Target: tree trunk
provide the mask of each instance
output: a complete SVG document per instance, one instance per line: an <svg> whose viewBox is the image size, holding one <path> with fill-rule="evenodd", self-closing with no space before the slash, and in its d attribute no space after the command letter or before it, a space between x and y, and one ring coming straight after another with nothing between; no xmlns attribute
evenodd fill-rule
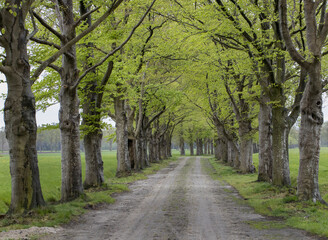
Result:
<svg viewBox="0 0 328 240"><path fill-rule="evenodd" d="M27 37L28 31L24 28L25 18L30 6L23 1L19 1L17 8L12 7L12 1L7 1L4 3L9 8L2 8L0 17L2 17L4 30L2 37L6 44L6 57L3 63L3 67L6 68L5 75L8 88L8 92L4 108L5 131L9 146L11 185L11 201L8 213L22 213L28 209L43 205L45 204L42 193L40 184L36 144L37 128L35 114L35 100L31 88L29 59L27 53Z"/></svg>
<svg viewBox="0 0 328 240"><path fill-rule="evenodd" d="M221 154L221 150L220 152L221 148L220 138L219 140L219 138L215 138L214 149L214 153L215 157L217 160L221 160L222 159Z"/></svg>
<svg viewBox="0 0 328 240"><path fill-rule="evenodd" d="M149 166L149 161L147 155L147 143L146 134L144 129L141 129L141 130L138 136L137 137L137 141L136 139L137 145L137 154L138 162L140 162L140 166L142 170L144 168L148 166Z"/></svg>
<svg viewBox="0 0 328 240"><path fill-rule="evenodd" d="M85 135L84 138L84 143L86 170L84 185L85 188L100 186L104 181L102 156L101 151L101 146L103 134L101 128L101 117L99 109L101 107L104 88L108 80L113 68L113 62L110 62L108 69L103 79L100 84L98 84L96 72L92 72L90 78L85 81L85 86L82 92L84 96L82 106L83 104L83 118L82 125L86 127L84 130ZM91 42L86 44L87 48L86 49L89 53L84 61L84 68L91 67L88 63L93 57L93 45ZM90 11L90 7L86 5L84 1L80 0L80 17ZM91 14L89 14L86 20L85 25L90 28L91 25Z"/></svg>
<svg viewBox="0 0 328 240"><path fill-rule="evenodd" d="M179 143L180 149L180 154L181 156L185 156L185 149L184 144L185 144L183 136L180 136L179 141L180 139Z"/></svg>
<svg viewBox="0 0 328 240"><path fill-rule="evenodd" d="M199 156L200 154L199 141L198 137L196 140L196 155Z"/></svg>
<svg viewBox="0 0 328 240"><path fill-rule="evenodd" d="M150 163L154 163L155 162L154 149L153 139L152 138L149 142L148 146L149 158Z"/></svg>
<svg viewBox="0 0 328 240"><path fill-rule="evenodd" d="M63 86L60 92L60 100L59 121L59 125L61 133L61 146L62 180L61 200L65 202L72 200L78 197L82 194L83 190L82 181L81 162L80 151L80 133L79 124L80 120L79 109L79 102L76 90L71 90L67 87ZM65 77L71 78L69 68L67 68L64 75L62 77L62 82L66 82L70 80ZM63 57L63 61L66 62L66 57ZM68 62L67 65L63 64L63 66L69 66Z"/></svg>
<svg viewBox="0 0 328 240"><path fill-rule="evenodd" d="M194 142L190 142L189 145L190 151L190 155L193 156L194 154Z"/></svg>
<svg viewBox="0 0 328 240"><path fill-rule="evenodd" d="M113 149L113 139L110 139L109 142L109 151L112 151Z"/></svg>
<svg viewBox="0 0 328 240"><path fill-rule="evenodd" d="M204 155L204 145L203 147L204 143L203 145L203 139L200 138L199 141L199 155Z"/></svg>
<svg viewBox="0 0 328 240"><path fill-rule="evenodd" d="M209 154L209 147L208 140L206 137L204 140L204 154L207 155Z"/></svg>
<svg viewBox="0 0 328 240"><path fill-rule="evenodd" d="M251 127L251 121L239 121L239 128L240 148L240 164L239 169L240 169L242 173L252 173L255 171L255 167L254 167L252 158L253 152L253 143L252 139L250 135Z"/></svg>
<svg viewBox="0 0 328 240"><path fill-rule="evenodd" d="M210 144L210 154L213 155L214 153L214 146L213 139L211 139Z"/></svg>
<svg viewBox="0 0 328 240"><path fill-rule="evenodd" d="M85 177L84 186L85 188L94 187L100 186L104 181L103 167L103 163L101 153L102 136L102 132L99 128L97 132L92 133L88 133L88 134L84 136L85 160L86 162Z"/></svg>
<svg viewBox="0 0 328 240"><path fill-rule="evenodd" d="M116 121L116 130L117 152L117 167L116 176L120 177L128 175L132 174L131 173L131 166L129 158L128 143L128 138L127 119L125 111L125 101L120 97L115 97L114 100L115 111Z"/></svg>
<svg viewBox="0 0 328 240"><path fill-rule="evenodd" d="M145 167L145 162L143 160L143 141L140 136L138 136L135 142L136 142L136 159L139 159L136 161L140 163L140 166L134 168L135 170L142 169ZM131 167L133 167L132 164L132 159L131 162Z"/></svg>
<svg viewBox="0 0 328 240"><path fill-rule="evenodd" d="M262 181L271 182L272 180L272 140L271 119L271 106L268 104L270 101L268 97L262 94L262 98L260 102L260 109L258 118L259 124L259 166L258 181Z"/></svg>
<svg viewBox="0 0 328 240"><path fill-rule="evenodd" d="M282 32L286 45L287 49L291 56L300 66L308 71L309 80L306 86L301 103L301 122L299 138L300 158L300 162L298 178L298 186L297 193L300 200L323 201L320 195L318 180L320 145L320 139L321 127L323 123L322 102L321 59L323 47L326 41L327 35L328 22L325 20L327 3L320 4L316 1L304 1L304 13L306 25L307 46L309 53L312 57L308 60L301 55L294 46L291 35L288 28L287 5L287 0L279 1L280 24ZM320 9L321 17L316 17Z"/></svg>
<svg viewBox="0 0 328 240"><path fill-rule="evenodd" d="M137 170L141 169L141 164L137 159L137 154L139 154L137 150L137 144L138 144L136 140L131 138L128 138L128 156L131 168L132 169Z"/></svg>
<svg viewBox="0 0 328 240"><path fill-rule="evenodd" d="M313 60L314 62L308 72L309 76L309 82L307 83L301 103L301 120L299 140L300 154L300 162L298 178L298 184L297 193L300 200L312 200L313 202L322 201L319 190L318 178L320 146L320 139L321 127L323 123L322 102L322 96L321 71L320 60Z"/></svg>
<svg viewBox="0 0 328 240"><path fill-rule="evenodd" d="M220 148L221 158L223 162L228 163L229 156L227 155L229 155L228 150L228 140L224 139L221 139L220 142Z"/></svg>
<svg viewBox="0 0 328 240"><path fill-rule="evenodd" d="M62 182L61 199L63 202L72 200L80 196L83 191L81 167L80 146L80 131L79 127L80 123L79 104L79 99L77 93L77 88L72 86L77 82L79 74L77 67L77 62L75 46L74 44L62 57L62 70L60 74L61 78L61 86L59 98L60 103L59 118L59 127L61 132ZM74 23L73 4L72 0L66 0L64 2L67 9L63 12L60 6L56 6L59 8L57 12L61 31L64 37L61 42L62 46L75 37L75 29L72 27ZM58 14L61 10L62 15Z"/></svg>
<svg viewBox="0 0 328 240"><path fill-rule="evenodd" d="M166 143L167 145L165 135L164 133L161 137L160 143L161 141L160 147L161 145L160 149L161 153L161 159L163 160L168 158L167 153L166 149L167 151Z"/></svg>
<svg viewBox="0 0 328 240"><path fill-rule="evenodd" d="M291 184L289 166L288 148L287 148L286 144L288 141L288 134L287 113L283 106L285 105L281 103L277 106L273 106L272 113L272 156L273 160L272 165L272 184L279 186L288 186ZM284 96L279 96L280 101Z"/></svg>
<svg viewBox="0 0 328 240"><path fill-rule="evenodd" d="M172 157L172 152L171 148L172 142L172 133L168 133L167 136L167 142L168 140L167 145L168 156L171 157Z"/></svg>
<svg viewBox="0 0 328 240"><path fill-rule="evenodd" d="M161 159L162 161L161 156L161 144L160 137L156 137L155 148L156 162L160 162Z"/></svg>
<svg viewBox="0 0 328 240"><path fill-rule="evenodd" d="M230 140L228 140L228 157L228 161L227 163L231 166L236 168L240 168L239 153L238 149L236 149L236 143Z"/></svg>

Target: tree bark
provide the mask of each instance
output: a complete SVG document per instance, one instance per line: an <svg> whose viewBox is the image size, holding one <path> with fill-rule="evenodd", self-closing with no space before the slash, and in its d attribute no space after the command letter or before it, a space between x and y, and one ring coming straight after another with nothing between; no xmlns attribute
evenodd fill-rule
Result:
<svg viewBox="0 0 328 240"><path fill-rule="evenodd" d="M223 162L228 163L229 156L228 149L228 140L226 139L221 139L220 142L220 148L221 158Z"/></svg>
<svg viewBox="0 0 328 240"><path fill-rule="evenodd" d="M271 107L269 104L270 100L267 96L262 93L260 104L260 109L258 118L259 124L259 166L258 181L272 182L272 139L271 120L272 112Z"/></svg>
<svg viewBox="0 0 328 240"><path fill-rule="evenodd" d="M238 169L240 166L241 165L239 157L240 157L240 151L237 147L237 142L236 142L233 140L228 140L227 143L228 147L227 154L228 154L227 159L227 163L231 166Z"/></svg>
<svg viewBox="0 0 328 240"><path fill-rule="evenodd" d="M112 151L113 149L113 139L110 139L109 142L109 151Z"/></svg>
<svg viewBox="0 0 328 240"><path fill-rule="evenodd" d="M172 140L172 133L167 133L167 147L168 157L172 157L172 152L171 148Z"/></svg>
<svg viewBox="0 0 328 240"><path fill-rule="evenodd" d="M207 155L207 138L204 138L203 143L203 154L206 155Z"/></svg>
<svg viewBox="0 0 328 240"><path fill-rule="evenodd" d="M239 75L234 76L234 81L236 84L236 88L239 92L236 97L232 92L227 81L225 84L226 92L228 93L239 127L238 126L239 144L239 150L236 144L233 139L231 141L234 153L234 159L229 161L232 162L234 167L240 169L241 173L254 173L255 169L252 158L253 151L252 140L252 121L250 118L251 108L248 102L244 97L245 85L246 77L242 77L241 80ZM252 81L248 84L252 85Z"/></svg>
<svg viewBox="0 0 328 240"><path fill-rule="evenodd" d="M146 129L142 128L139 133L136 140L137 144L137 158L138 158L141 165L141 169L142 169L149 166L149 160L147 154L147 146Z"/></svg>
<svg viewBox="0 0 328 240"><path fill-rule="evenodd" d="M287 149L286 143L288 143L288 133L289 133L287 121L287 112L285 108L284 109L285 104L283 99L285 98L280 87L276 85L271 91L273 101L276 100L278 104L275 104L272 109L272 156L273 160L272 165L272 184L279 186L288 186L291 184L289 166L288 147Z"/></svg>
<svg viewBox="0 0 328 240"><path fill-rule="evenodd" d="M299 139L300 157L300 162L298 178L298 184L297 193L300 200L311 200L314 202L319 201L323 201L319 191L318 176L319 166L320 144L320 139L321 127L323 123L322 102L321 67L321 62L315 60L308 72L309 76L309 81L306 87L301 103L301 122Z"/></svg>
<svg viewBox="0 0 328 240"><path fill-rule="evenodd" d="M62 180L61 200L65 202L72 200L80 196L83 193L81 166L80 147L80 137L79 124L80 120L79 109L79 102L76 90L72 90L67 87L62 86L60 93L59 125L61 133L61 146ZM63 62L64 70L67 66L65 73L62 77L62 82L68 82L71 78L70 64L66 62L66 57L63 57Z"/></svg>
<svg viewBox="0 0 328 240"><path fill-rule="evenodd" d="M201 137L199 140L199 155L204 155L204 147L203 140Z"/></svg>
<svg viewBox="0 0 328 240"><path fill-rule="evenodd" d="M119 96L114 98L114 102L116 121L116 129L117 151L117 169L116 176L120 177L130 175L131 173L131 165L129 157L128 144L128 138L127 119L125 109L125 100L123 100L121 96Z"/></svg>
<svg viewBox="0 0 328 240"><path fill-rule="evenodd" d="M280 21L282 34L286 44L287 49L292 59L308 72L309 80L306 86L301 103L301 122L299 138L300 158L300 164L299 168L297 193L300 200L311 200L314 202L319 201L323 202L319 190L318 177L319 167L320 139L321 127L323 123L322 102L321 62L322 53L322 49L326 41L328 30L328 25L326 9L326 1L321 2L306 0L304 2L304 13L306 25L307 46L308 50L312 57L307 60L300 54L294 45L288 28L287 11L287 0L280 0L279 5ZM318 8L321 10L321 17L319 23L317 20L317 13L319 13Z"/></svg>
<svg viewBox="0 0 328 240"><path fill-rule="evenodd" d="M185 145L184 139L182 135L181 134L179 140L180 154L181 156L185 156L185 149L184 145Z"/></svg>
<svg viewBox="0 0 328 240"><path fill-rule="evenodd" d="M252 136L250 136L251 126L251 121L239 121L239 127L240 147L240 165L238 166L242 173L253 173L255 172L255 168L253 164L253 158L252 160L253 150L253 143Z"/></svg>
<svg viewBox="0 0 328 240"><path fill-rule="evenodd" d="M191 156L195 155L194 154L194 142L193 141L189 143L190 153Z"/></svg>
<svg viewBox="0 0 328 240"><path fill-rule="evenodd" d="M77 61L75 44L62 55L62 70L60 71L61 81L61 86L59 98L60 103L59 118L59 126L61 133L61 144L62 180L61 199L63 202L72 200L80 196L83 192L80 150L80 131L79 127L80 123L79 104L80 102L77 93L77 88L73 87L79 76L79 72L77 68ZM73 3L72 0L62 0L66 7L56 5L60 28L63 36L61 43L62 47L76 36L74 25Z"/></svg>
<svg viewBox="0 0 328 240"><path fill-rule="evenodd" d="M221 146L220 146L221 144L220 140L217 136L217 138L215 138L214 149L214 153L215 157L217 160L221 160L222 159L221 154L221 150L220 152Z"/></svg>
<svg viewBox="0 0 328 240"><path fill-rule="evenodd" d="M84 142L85 154L86 164L85 177L84 186L85 188L94 187L100 186L104 181L103 168L103 164L101 152L102 136L102 132L99 128L97 132L92 133L88 133L88 134L84 136Z"/></svg>
<svg viewBox="0 0 328 240"><path fill-rule="evenodd" d="M83 118L82 125L86 127L84 139L85 158L86 168L84 186L86 188L100 186L104 182L103 165L101 150L102 140L103 134L101 128L101 115L99 109L101 107L104 88L107 83L113 69L113 62L110 62L107 70L101 83L98 83L95 70L92 72L91 79L89 79L84 83L86 84L83 90L83 94L85 94L83 102ZM93 58L92 49L93 43L87 43L87 50L91 53L86 57L84 65L86 69L91 66L88 63L89 58ZM82 16L90 11L90 7L86 6L85 2L81 0L80 3L80 16ZM91 14L89 14L85 24L89 27L91 27Z"/></svg>
<svg viewBox="0 0 328 240"><path fill-rule="evenodd" d="M30 7L31 1L5 1L6 7L2 8L0 14L2 21L4 32L1 37L6 44L5 51L6 56L3 65L5 75L8 88L8 92L4 108L5 131L9 146L11 185L11 201L8 213L12 214L21 213L31 208L44 205L45 203L43 198L39 176L38 161L37 157L36 144L37 128L35 114L35 100L31 89L30 72L30 66L27 52L28 32L24 26L26 15ZM16 8L13 4L17 4Z"/></svg>
<svg viewBox="0 0 328 240"><path fill-rule="evenodd" d="M213 139L211 139L210 144L210 154L213 155L214 153L214 146Z"/></svg>

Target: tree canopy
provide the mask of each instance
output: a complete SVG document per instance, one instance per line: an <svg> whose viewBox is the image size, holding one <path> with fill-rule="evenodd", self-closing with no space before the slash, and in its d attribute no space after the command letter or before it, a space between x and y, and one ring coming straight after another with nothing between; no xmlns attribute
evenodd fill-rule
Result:
<svg viewBox="0 0 328 240"><path fill-rule="evenodd" d="M287 186L291 184L289 173L288 144L295 144L295 123L301 115L299 130L301 154L298 193L301 200L322 201L318 188L318 158L320 150L320 132L323 121L322 106L322 94L326 86L326 38L328 31L326 1L314 1L306 0L295 3L286 0L264 1L235 1L231 0L201 1L172 0L168 1L152 0L131 1L111 0L17 1L7 0L1 3L0 22L1 72L5 74L8 90L5 108L6 131L12 162L33 166L30 174L21 178L33 178L35 183L28 192L21 194L24 190L14 185L12 190L23 197L10 207L12 212L18 212L44 203L38 181L35 110L45 110L54 103L60 103L59 120L63 169L62 176L62 201L69 201L83 193L83 188L98 186L103 183L103 164L101 156L101 147L103 132L107 126L103 119L110 118L116 123L116 134L118 167L117 176L127 175L171 155L171 141L178 145L183 156L187 147L192 155L196 145L196 154L214 154L219 159L245 173L258 172L258 180L272 183L278 186ZM80 149L80 138L82 138L86 155L86 180L82 187ZM255 144L259 150L259 169L255 169L252 157ZM19 154L18 143L24 148L33 150L28 158ZM13 183L15 173L20 167L13 164ZM22 109L20 115L13 109ZM51 136L39 135L39 139Z"/></svg>

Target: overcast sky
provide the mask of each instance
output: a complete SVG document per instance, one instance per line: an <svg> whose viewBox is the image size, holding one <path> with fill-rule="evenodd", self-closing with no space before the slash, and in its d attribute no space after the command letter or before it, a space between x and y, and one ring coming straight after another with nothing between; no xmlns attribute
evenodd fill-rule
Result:
<svg viewBox="0 0 328 240"><path fill-rule="evenodd" d="M36 116L37 120L37 125L48 124L54 123L58 123L58 119L59 103L48 108L47 112L38 111ZM328 100L326 96L324 99L323 113L324 111L324 120L328 122ZM2 110L4 106L4 99L0 98L0 110L1 108L0 117L0 128L4 127L3 111ZM7 93L7 87L5 83L1 83L3 84L0 84L0 95L4 94L2 93ZM0 79L4 81L4 75L0 74Z"/></svg>

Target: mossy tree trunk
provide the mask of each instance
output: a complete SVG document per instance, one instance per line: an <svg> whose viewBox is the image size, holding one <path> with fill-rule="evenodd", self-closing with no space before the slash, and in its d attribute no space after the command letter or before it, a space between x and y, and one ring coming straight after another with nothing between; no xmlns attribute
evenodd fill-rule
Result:
<svg viewBox="0 0 328 240"><path fill-rule="evenodd" d="M5 59L0 66L0 71L5 74L8 88L8 92L4 108L5 131L9 146L11 185L11 201L8 212L13 214L22 213L27 210L45 204L42 193L39 175L38 163L36 147L36 141L37 129L35 113L35 100L31 89L30 72L30 68L27 50L27 44L29 39L28 32L25 28L25 20L28 12L33 1L11 1L5 0L5 7L0 10L0 27L2 32L0 44L5 50Z"/></svg>

